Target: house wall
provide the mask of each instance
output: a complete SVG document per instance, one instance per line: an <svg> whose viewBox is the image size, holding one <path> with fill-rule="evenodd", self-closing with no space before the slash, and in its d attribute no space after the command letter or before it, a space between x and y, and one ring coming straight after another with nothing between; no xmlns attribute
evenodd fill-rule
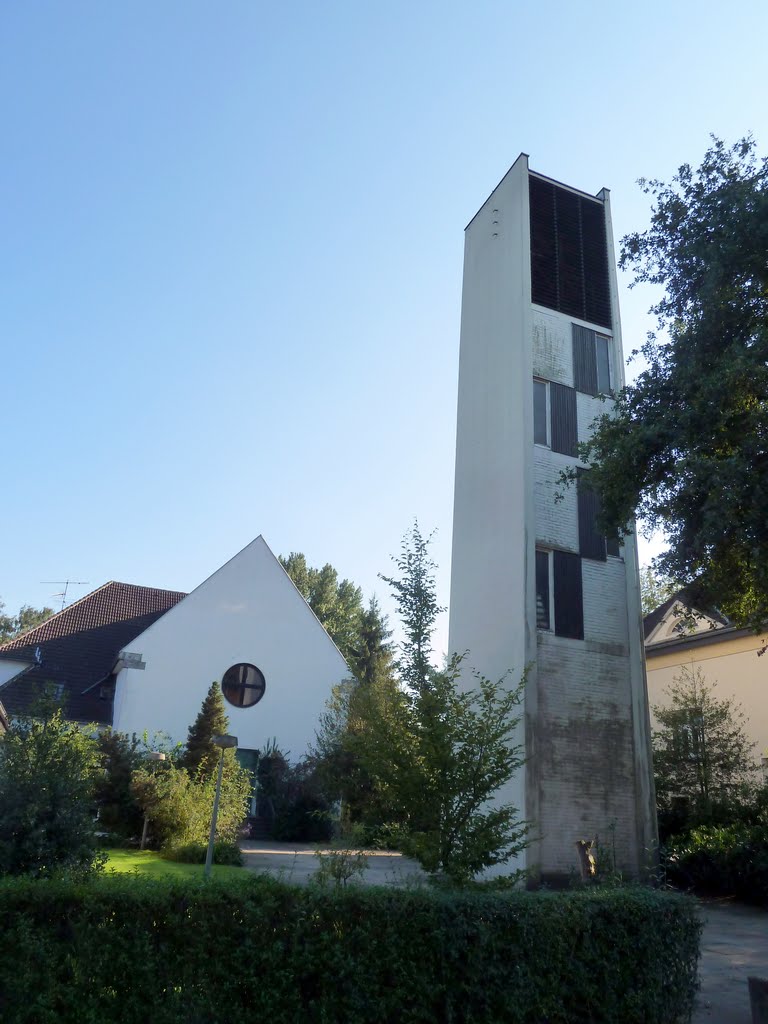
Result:
<svg viewBox="0 0 768 1024"><path fill-rule="evenodd" d="M3 659L0 662L0 686L12 679L22 671L29 667L30 662L14 661Z"/></svg>
<svg viewBox="0 0 768 1024"><path fill-rule="evenodd" d="M272 737L293 760L300 758L311 743L332 686L350 674L342 657L263 539L259 537L131 643L129 652L140 654L145 669L121 669L117 680L114 707L114 728L127 733L162 730L178 741L186 740L188 727L195 719L212 680L219 681L228 667L244 662L256 665L266 677L266 692L259 703L247 709L227 705L231 733L238 737L240 747L259 749Z"/></svg>
<svg viewBox="0 0 768 1024"><path fill-rule="evenodd" d="M756 636L747 636L698 646L687 645L683 650L671 651L646 657L649 697L651 705L666 705L669 701L666 690L684 667L691 671L700 670L707 682L717 685L716 695L721 698L733 698L741 705L746 717L745 730L751 741L757 744L755 752L756 759L761 756L768 757L768 666L766 657L758 657L757 653L764 639ZM652 727L657 727L657 721L651 712Z"/></svg>

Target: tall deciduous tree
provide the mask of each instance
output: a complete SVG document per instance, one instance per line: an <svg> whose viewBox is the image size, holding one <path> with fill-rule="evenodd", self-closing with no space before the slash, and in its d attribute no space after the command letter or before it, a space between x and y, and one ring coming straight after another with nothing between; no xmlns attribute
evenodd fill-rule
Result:
<svg viewBox="0 0 768 1024"><path fill-rule="evenodd" d="M680 589L678 585L660 576L649 564L641 568L640 573L641 603L643 615L648 615L670 598Z"/></svg>
<svg viewBox="0 0 768 1024"><path fill-rule="evenodd" d="M54 610L48 607L37 609L29 605L23 605L16 615L6 615L3 611L5 604L0 600L0 644L4 643L43 623L54 614Z"/></svg>
<svg viewBox="0 0 768 1024"><path fill-rule="evenodd" d="M768 619L768 283L768 160L756 158L754 141L748 137L729 148L715 138L698 170L683 164L669 184L641 181L644 191L654 197L650 228L623 238L620 267L635 271L635 283L646 282L664 288L664 295L653 307L661 334L650 334L642 350L648 367L618 397L613 412L603 415L582 453L592 467L591 483L600 493L605 527L622 529L636 512L646 525L665 531L669 549L655 561L658 571L681 584L698 607L717 606L736 624L758 628Z"/></svg>
<svg viewBox="0 0 768 1024"><path fill-rule="evenodd" d="M337 571L328 563L320 569L309 567L303 553L292 552L287 558L280 556L281 564L341 652L348 664L353 665L355 648L359 642L361 621L363 613L362 590L347 579L339 580Z"/></svg>

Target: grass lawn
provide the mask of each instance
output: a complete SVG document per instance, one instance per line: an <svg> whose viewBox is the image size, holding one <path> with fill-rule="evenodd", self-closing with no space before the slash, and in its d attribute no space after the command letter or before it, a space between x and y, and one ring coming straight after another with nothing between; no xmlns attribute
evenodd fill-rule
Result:
<svg viewBox="0 0 768 1024"><path fill-rule="evenodd" d="M106 852L108 856L106 871L120 873L137 873L145 877L174 879L179 878L194 877L203 878L204 865L178 863L162 859L157 852L119 849L111 849ZM242 877L245 873L241 867L221 865L213 865L212 874L218 878Z"/></svg>

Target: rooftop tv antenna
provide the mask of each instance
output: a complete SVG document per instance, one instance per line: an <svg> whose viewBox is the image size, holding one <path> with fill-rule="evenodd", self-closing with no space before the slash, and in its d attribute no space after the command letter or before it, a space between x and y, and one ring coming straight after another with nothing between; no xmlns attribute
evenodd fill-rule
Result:
<svg viewBox="0 0 768 1024"><path fill-rule="evenodd" d="M67 579L63 581L40 581L44 584L48 584L63 585L65 590L51 595L50 597L61 598L61 610L63 610L66 604L68 589L70 585L76 586L87 585L89 581L80 581Z"/></svg>

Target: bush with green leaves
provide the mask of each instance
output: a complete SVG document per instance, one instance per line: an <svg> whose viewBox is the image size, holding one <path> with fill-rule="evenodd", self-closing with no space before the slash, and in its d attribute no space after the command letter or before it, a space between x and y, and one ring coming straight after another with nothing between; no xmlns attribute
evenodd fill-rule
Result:
<svg viewBox="0 0 768 1024"><path fill-rule="evenodd" d="M361 887L296 887L246 874L233 880L161 882L109 875L85 885L15 879L0 882L0 1014L4 1024L146 1024L172 1024L269 1019L274 1024L370 1024L371 1020L404 1024L529 1024L670 1024L687 1018L694 999L701 924L694 900L641 888L555 893L458 892Z"/></svg>
<svg viewBox="0 0 768 1024"><path fill-rule="evenodd" d="M180 863L205 864L208 846L202 843L187 843L182 845L168 847L164 850L162 855L164 859ZM217 864L235 866L242 866L243 862L242 854L237 843L216 839L213 850L213 863Z"/></svg>
<svg viewBox="0 0 768 1024"><path fill-rule="evenodd" d="M142 754L138 737L107 729L96 736L99 764L94 793L98 812L99 831L110 833L115 840L131 838L141 834L143 814L131 789L132 773L141 766Z"/></svg>
<svg viewBox="0 0 768 1024"><path fill-rule="evenodd" d="M43 876L62 871L87 872L99 866L96 832L94 794L98 768L97 747L92 735L64 719L62 710L44 696L34 709L34 717L15 717L0 744L0 874L31 874Z"/></svg>
<svg viewBox="0 0 768 1024"><path fill-rule="evenodd" d="M171 762L154 762L133 773L132 791L143 812L150 820L151 845L164 849L192 843L207 844L212 813L216 782L216 776L205 777L199 774L193 777L187 770ZM233 759L225 759L217 821L217 838L235 843L241 824L245 818L252 785L250 774Z"/></svg>
<svg viewBox="0 0 768 1024"><path fill-rule="evenodd" d="M744 901L768 906L768 824L748 825L734 824L722 827L704 826L693 830L686 835L671 838L661 849L661 863L668 881L675 885L706 895L735 897Z"/></svg>

